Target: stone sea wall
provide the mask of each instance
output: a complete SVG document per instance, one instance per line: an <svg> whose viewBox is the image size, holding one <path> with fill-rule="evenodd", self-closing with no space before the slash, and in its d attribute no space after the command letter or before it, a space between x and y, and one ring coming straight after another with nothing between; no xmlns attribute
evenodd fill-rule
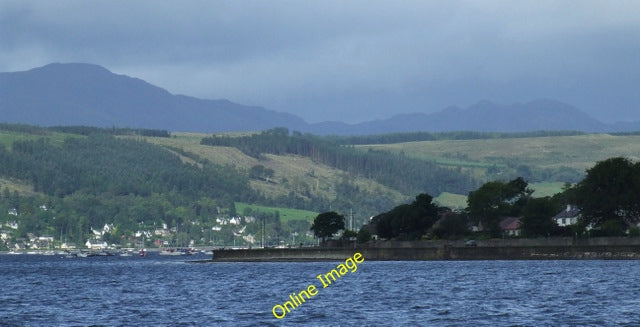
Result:
<svg viewBox="0 0 640 327"><path fill-rule="evenodd" d="M342 260L351 256L356 252L360 252L368 260L527 260L543 260L602 259L640 259L640 239L632 238L599 238L585 239L555 238L553 239L534 239L494 240L478 241L475 247L464 246L464 242L430 241L415 241L407 242L385 241L374 242L355 246L351 244L339 247L296 248L278 249L273 248L261 249L233 249L213 250L212 261L329 261Z"/></svg>

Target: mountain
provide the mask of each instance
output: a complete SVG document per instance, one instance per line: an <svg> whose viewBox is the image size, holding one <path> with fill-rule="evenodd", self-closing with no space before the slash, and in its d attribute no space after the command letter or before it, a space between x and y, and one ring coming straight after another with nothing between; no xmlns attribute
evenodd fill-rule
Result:
<svg viewBox="0 0 640 327"><path fill-rule="evenodd" d="M293 115L268 110L264 108L239 105L226 100L206 100L180 95L173 95L163 89L136 78L115 74L100 66L89 64L60 64L56 63L22 72L0 73L0 121L12 123L24 123L44 126L63 125L85 125L103 127L119 126L126 127L164 129L174 131L189 131L212 132L262 130L280 126L292 128L307 124L301 119Z"/></svg>
<svg viewBox="0 0 640 327"><path fill-rule="evenodd" d="M100 66L80 63L62 64L56 63L27 71L0 73L0 122L33 124L42 126L65 125L84 125L102 127L110 126L201 132L255 131L279 127L285 127L291 130L316 134L355 135L392 133L421 131L434 132L467 130L474 131L516 132L540 130L575 130L587 132L624 131L640 131L640 122L620 123L608 125L593 119L575 107L553 100L537 100L522 104L503 105L485 101L480 102L467 108L450 107L435 113L419 113L399 114L387 119L351 124L339 122L325 122L309 124L298 116L266 109L233 103L227 100L209 100L181 95L174 95L163 89L136 78L115 74Z"/></svg>
<svg viewBox="0 0 640 327"><path fill-rule="evenodd" d="M464 131L518 132L542 130L573 130L589 132L600 132L613 130L613 127L592 118L575 107L553 100L536 100L524 104L502 105L487 101L483 101L464 109L456 107L450 107L438 112L430 114L420 113L400 114L384 120L378 120L351 125L328 124L312 126L321 126L321 128L313 131L317 133L331 129L337 134L342 134L348 131L355 134L376 134L417 131L441 132L448 131Z"/></svg>

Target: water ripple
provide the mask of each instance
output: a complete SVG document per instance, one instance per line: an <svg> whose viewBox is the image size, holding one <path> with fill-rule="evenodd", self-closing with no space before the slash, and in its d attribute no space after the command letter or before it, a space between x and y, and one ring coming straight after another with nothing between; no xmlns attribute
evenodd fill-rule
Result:
<svg viewBox="0 0 640 327"><path fill-rule="evenodd" d="M301 263L229 263L193 264L170 258L153 257L141 258L86 258L70 259L41 256L4 256L0 257L0 326L297 326L355 325L370 326L426 325L433 326L640 326L640 300L637 295L640 290L640 261L504 261L364 262L355 273L348 273L324 289L315 277L337 267L335 262ZM305 289L311 284L318 286L318 294L296 308L281 319L275 319L271 312L273 306L288 301L289 294Z"/></svg>

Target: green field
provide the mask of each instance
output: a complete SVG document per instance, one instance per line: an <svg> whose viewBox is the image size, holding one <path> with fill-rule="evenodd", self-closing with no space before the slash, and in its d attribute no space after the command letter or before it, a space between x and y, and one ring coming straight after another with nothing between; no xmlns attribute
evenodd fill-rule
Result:
<svg viewBox="0 0 640 327"><path fill-rule="evenodd" d="M438 205L448 207L452 209L463 209L467 207L467 195L453 194L453 193L444 192L433 199ZM549 196L562 192L565 184L560 182L544 182L540 183L531 183L527 186L535 192L531 195L537 198Z"/></svg>
<svg viewBox="0 0 640 327"><path fill-rule="evenodd" d="M441 206L447 207L453 209L459 209L457 210L463 209L467 207L467 195L462 195L444 192L438 196L434 198L434 202Z"/></svg>
<svg viewBox="0 0 640 327"><path fill-rule="evenodd" d="M292 220L300 220L313 221L318 214L317 212L295 209L286 208L270 207L237 202L235 203L236 213L242 214L245 212L246 208L250 208L254 212L258 211L263 213L272 214L278 211L281 222L286 222Z"/></svg>
<svg viewBox="0 0 640 327"><path fill-rule="evenodd" d="M587 135L517 138L469 140L449 140L413 142L390 144L360 146L365 148L382 149L403 153L408 156L426 160L431 160L444 165L464 167L484 167L503 164L508 161L514 161L527 165L543 168L549 168L565 166L583 171L591 167L598 161L613 157L622 156L634 160L640 160L640 136L636 135L615 136L607 134L591 134Z"/></svg>
<svg viewBox="0 0 640 327"><path fill-rule="evenodd" d="M528 187L534 190L532 196L537 198L541 197L552 196L563 191L564 183L558 182L544 182L542 183L530 183Z"/></svg>

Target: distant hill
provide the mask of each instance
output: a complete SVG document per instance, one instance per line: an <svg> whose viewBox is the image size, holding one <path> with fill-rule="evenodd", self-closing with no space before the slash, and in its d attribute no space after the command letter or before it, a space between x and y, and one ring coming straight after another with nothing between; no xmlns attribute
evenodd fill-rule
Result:
<svg viewBox="0 0 640 327"><path fill-rule="evenodd" d="M502 105L487 101L483 101L464 109L456 107L450 107L438 112L430 114L420 113L400 114L384 120L378 120L352 125L333 123L316 124L312 127L316 133L326 133L330 129L336 134L376 134L419 131L439 132L452 131L514 132L546 130L571 130L589 132L599 132L625 130L634 130L634 124L610 126L590 117L575 107L553 100L536 100L524 104Z"/></svg>
<svg viewBox="0 0 640 327"><path fill-rule="evenodd" d="M76 63L66 64L55 63L27 71L0 73L0 122L33 124L43 126L66 125L84 125L102 127L110 126L201 132L257 131L278 127L285 127L291 130L317 134L358 135L422 131L435 132L468 130L477 131L518 132L540 130L575 130L587 132L619 132L640 130L640 121L608 125L590 117L575 107L553 100L537 100L522 104L502 105L484 101L467 108L450 107L432 114L418 113L401 114L385 119L353 124L338 122L325 122L309 124L298 116L266 109L233 103L227 100L209 100L180 95L174 95L163 89L136 78L115 74L97 65Z"/></svg>
<svg viewBox="0 0 640 327"><path fill-rule="evenodd" d="M185 96L171 94L163 89L136 78L115 74L100 66L88 64L51 64L46 66L22 72L0 73L0 121L12 123L25 123L43 126L66 125L85 125L101 127L119 126L126 127L165 129L175 131L189 131L212 132L262 130L278 126L294 127L306 123L294 115L272 111L263 108L239 105L226 100L206 100Z"/></svg>

